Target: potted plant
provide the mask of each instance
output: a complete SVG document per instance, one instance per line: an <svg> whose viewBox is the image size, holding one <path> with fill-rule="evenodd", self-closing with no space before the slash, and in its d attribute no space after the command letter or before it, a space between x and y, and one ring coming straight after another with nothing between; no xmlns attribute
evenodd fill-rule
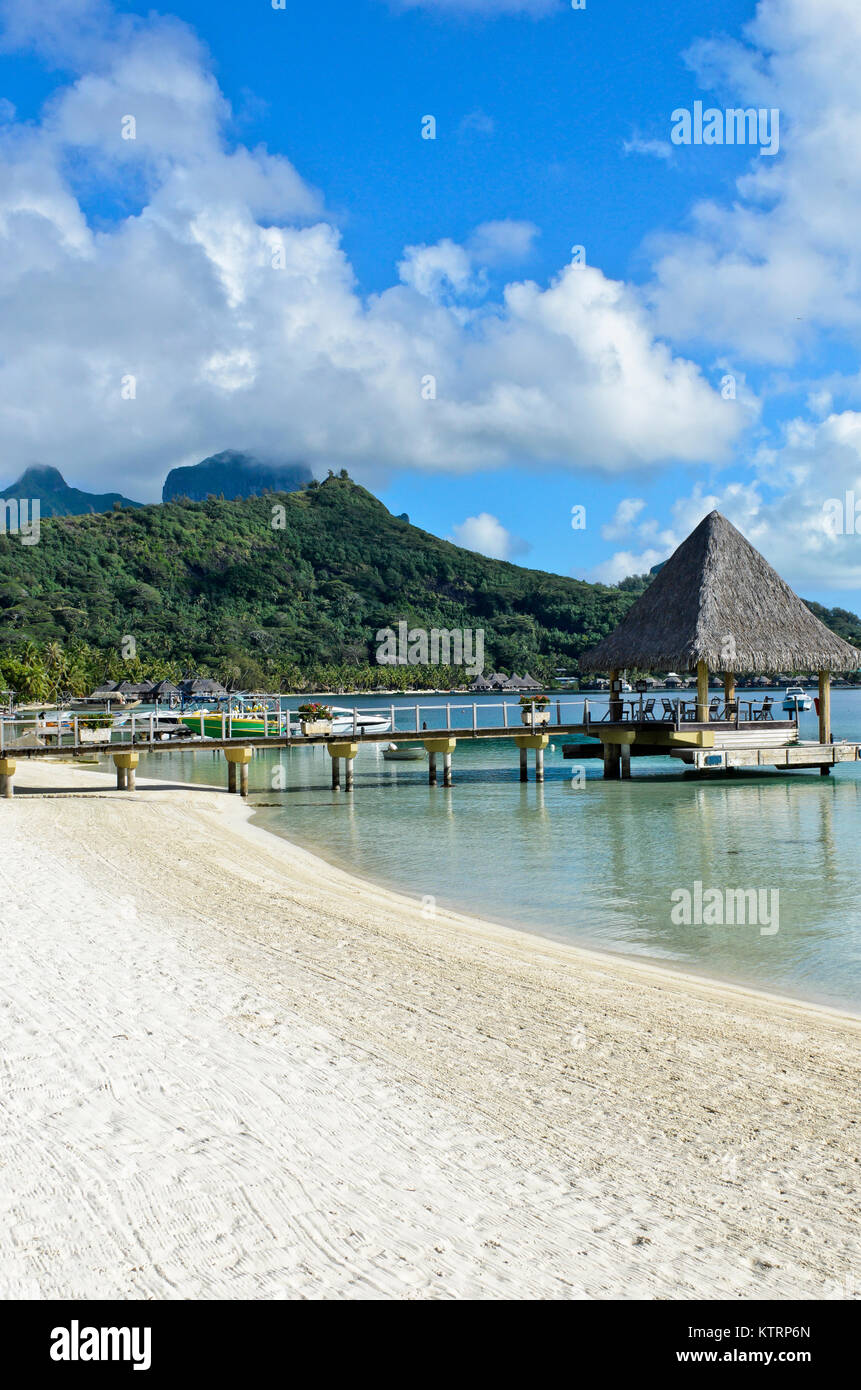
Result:
<svg viewBox="0 0 861 1390"><path fill-rule="evenodd" d="M78 720L79 743L88 743L99 744L110 743L113 720L112 714L90 714L86 718Z"/></svg>
<svg viewBox="0 0 861 1390"><path fill-rule="evenodd" d="M317 702L307 702L298 706L302 736L326 736L332 733L332 725L333 713L332 708Z"/></svg>
<svg viewBox="0 0 861 1390"><path fill-rule="evenodd" d="M524 726L536 726L550 723L550 699L546 694L520 696L521 717Z"/></svg>

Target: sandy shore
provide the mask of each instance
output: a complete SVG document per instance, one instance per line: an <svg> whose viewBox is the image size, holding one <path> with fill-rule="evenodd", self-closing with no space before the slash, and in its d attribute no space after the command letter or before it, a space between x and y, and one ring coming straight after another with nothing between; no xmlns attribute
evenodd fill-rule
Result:
<svg viewBox="0 0 861 1390"><path fill-rule="evenodd" d="M247 822L250 812L235 796L141 781L134 796L117 792L104 772L20 762L14 802L1 802L3 1124L0 1140L0 1291L5 1296L169 1298L664 1298L861 1297L859 1224L861 1024L834 1013L600 956L444 912L426 921L418 902L367 886Z"/></svg>

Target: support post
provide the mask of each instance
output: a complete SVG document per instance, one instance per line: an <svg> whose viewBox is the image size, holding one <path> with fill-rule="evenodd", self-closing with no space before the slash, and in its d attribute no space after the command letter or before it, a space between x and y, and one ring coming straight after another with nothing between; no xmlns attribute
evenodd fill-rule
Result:
<svg viewBox="0 0 861 1390"><path fill-rule="evenodd" d="M428 755L428 766L429 770L428 779L430 787L438 785L437 778L437 755L443 755L443 785L448 787L452 786L451 761L451 756L456 747L456 738L448 736L438 736L423 739L424 747Z"/></svg>
<svg viewBox="0 0 861 1390"><path fill-rule="evenodd" d="M736 693L735 672L724 672L723 676L725 703L727 705L735 701L736 697Z"/></svg>
<svg viewBox="0 0 861 1390"><path fill-rule="evenodd" d="M622 722L623 710L619 685L621 678L621 670L615 669L610 671L610 687L609 720L612 723Z"/></svg>
<svg viewBox="0 0 861 1390"><path fill-rule="evenodd" d="M332 762L332 791L340 790L340 780L341 760L345 762L345 790L349 792L353 791L353 761L358 751L359 742L349 741L334 741L327 744L327 750Z"/></svg>
<svg viewBox="0 0 861 1390"><path fill-rule="evenodd" d="M831 680L830 671L820 670L818 674L819 722L819 741L823 744L830 744L832 740L831 729Z"/></svg>
<svg viewBox="0 0 861 1390"><path fill-rule="evenodd" d="M542 782L544 778L544 751L549 744L549 735L545 734L515 734L515 743L520 751L520 782L528 782L528 769L527 758L529 749L533 749L535 753L535 774L537 782Z"/></svg>
<svg viewBox="0 0 861 1390"><path fill-rule="evenodd" d="M605 780L618 780L620 776L620 766L621 762L620 745L604 742L603 748L604 758L604 768L603 775Z"/></svg>
<svg viewBox="0 0 861 1390"><path fill-rule="evenodd" d="M709 722L709 702L708 685L709 675L707 663L700 660L697 664L697 722L702 723Z"/></svg>
<svg viewBox="0 0 861 1390"><path fill-rule="evenodd" d="M114 753L113 758L117 772L117 789L134 791L135 786L135 770L139 761L139 753L129 752Z"/></svg>
<svg viewBox="0 0 861 1390"><path fill-rule="evenodd" d="M223 751L228 764L228 791L235 793L237 789L237 779L239 783L239 790L242 797L248 797L248 767L253 755L253 747L226 747Z"/></svg>
<svg viewBox="0 0 861 1390"><path fill-rule="evenodd" d="M0 758L0 797L10 800L13 796L13 780L17 765L15 759L4 758Z"/></svg>
<svg viewBox="0 0 861 1390"><path fill-rule="evenodd" d="M631 776L631 744L625 743L620 746L620 777L624 780L629 780Z"/></svg>

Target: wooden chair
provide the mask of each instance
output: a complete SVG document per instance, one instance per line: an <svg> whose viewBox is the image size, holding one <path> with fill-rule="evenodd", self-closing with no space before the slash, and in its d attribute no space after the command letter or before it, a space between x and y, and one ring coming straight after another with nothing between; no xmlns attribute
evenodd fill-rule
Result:
<svg viewBox="0 0 861 1390"><path fill-rule="evenodd" d="M663 719L671 721L675 719L675 708L673 702L666 698L662 698L663 714Z"/></svg>
<svg viewBox="0 0 861 1390"><path fill-rule="evenodd" d="M760 709L756 711L754 717L756 721L764 721L771 720L773 717L771 712L774 702L771 697L766 697Z"/></svg>
<svg viewBox="0 0 861 1390"><path fill-rule="evenodd" d="M655 719L654 711L655 703L656 703L655 698L650 698L643 703L643 719Z"/></svg>

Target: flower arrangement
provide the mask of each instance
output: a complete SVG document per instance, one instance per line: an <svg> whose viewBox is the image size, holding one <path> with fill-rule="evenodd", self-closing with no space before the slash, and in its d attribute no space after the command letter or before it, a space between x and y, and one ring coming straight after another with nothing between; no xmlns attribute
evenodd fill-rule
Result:
<svg viewBox="0 0 861 1390"><path fill-rule="evenodd" d="M331 720L333 716L332 708L317 702L307 702L298 706L297 711L304 721L320 720Z"/></svg>
<svg viewBox="0 0 861 1390"><path fill-rule="evenodd" d="M538 694L534 695L522 695L520 698L520 706L529 707L534 704L537 707L545 706L550 703L550 699L548 695L544 694Z"/></svg>

